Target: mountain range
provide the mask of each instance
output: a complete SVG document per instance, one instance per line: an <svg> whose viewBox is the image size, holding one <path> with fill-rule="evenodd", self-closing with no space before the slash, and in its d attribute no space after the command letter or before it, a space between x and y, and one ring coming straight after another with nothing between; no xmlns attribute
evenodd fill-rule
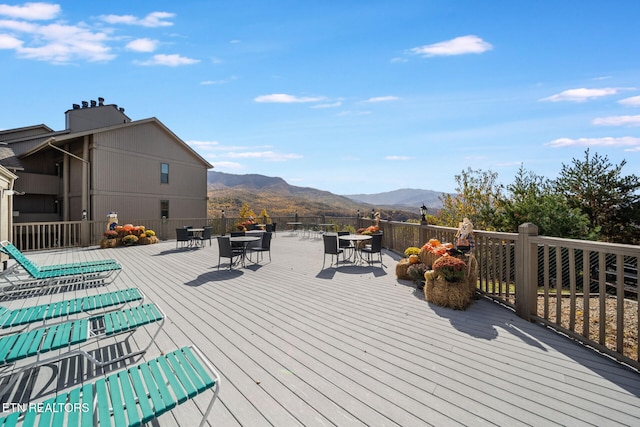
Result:
<svg viewBox="0 0 640 427"><path fill-rule="evenodd" d="M431 190L405 189L375 194L364 194L343 196L308 187L301 187L288 184L284 179L256 174L237 175L214 171L208 171L209 214L214 216L223 209L229 217L236 215L245 203L258 215L265 209L272 216L293 216L296 212L301 216L316 216L320 215L337 216L354 216L358 209L363 215L367 215L373 209L380 212L383 218L401 221L419 217L418 208L424 203L429 209L437 209L442 205L438 198L442 194Z"/></svg>

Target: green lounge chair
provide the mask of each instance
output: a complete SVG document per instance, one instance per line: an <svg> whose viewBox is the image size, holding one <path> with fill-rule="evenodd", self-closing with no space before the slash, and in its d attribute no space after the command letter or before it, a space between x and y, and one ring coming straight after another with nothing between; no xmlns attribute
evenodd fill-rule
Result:
<svg viewBox="0 0 640 427"><path fill-rule="evenodd" d="M36 264L23 255L17 248L7 241L2 241L0 245L0 250L10 256L16 262L0 274L0 278L4 279L7 284L0 289L8 298L14 291L21 291L35 287L43 287L64 284L83 284L102 283L114 274L118 275L122 267L113 260L107 260L85 263L60 264L41 267Z"/></svg>
<svg viewBox="0 0 640 427"><path fill-rule="evenodd" d="M76 314L94 312L107 309L116 309L130 303L139 301L141 304L144 300L144 294L136 288L129 288L121 290L71 299L33 306L24 307L13 310L0 305L0 329L5 330L11 329L14 333L16 328L20 327L25 329L34 324L39 322L71 316Z"/></svg>
<svg viewBox="0 0 640 427"><path fill-rule="evenodd" d="M116 264L118 263L113 259L108 259L96 260L62 264L39 266L29 259L16 247L10 242L5 240L5 241L0 242L0 246L2 250L14 259L21 264L26 263L30 263L41 271L48 271L69 268L90 267L103 265Z"/></svg>
<svg viewBox="0 0 640 427"><path fill-rule="evenodd" d="M0 426L32 425L75 426L138 426L148 423L177 406L208 390L213 391L213 395L201 419L200 426L205 425L219 391L220 376L198 348L190 345L149 361L106 376L67 391L60 393L40 404L23 404L21 410L0 419ZM66 411L54 411L61 407L70 409Z"/></svg>
<svg viewBox="0 0 640 427"><path fill-rule="evenodd" d="M7 368L16 362L34 357L38 357L35 362L25 364L21 363L19 369L23 370L34 366L80 354L96 365L103 366L143 353L149 348L162 328L166 317L160 308L150 303L126 309L106 313L91 317L66 322L0 337L0 368ZM141 350L108 360L99 360L81 348L80 345L126 333L133 333L137 328L157 322L158 327L147 346ZM46 353L67 348L67 351L47 359L40 356Z"/></svg>

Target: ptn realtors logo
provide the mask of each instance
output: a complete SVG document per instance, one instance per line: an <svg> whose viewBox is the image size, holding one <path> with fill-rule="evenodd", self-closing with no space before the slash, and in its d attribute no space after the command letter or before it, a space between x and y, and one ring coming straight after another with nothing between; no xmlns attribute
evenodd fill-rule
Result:
<svg viewBox="0 0 640 427"><path fill-rule="evenodd" d="M52 402L48 403L44 402L45 403L29 403L25 404L17 403L2 403L2 412L30 412L43 413L47 412L54 413L89 412L90 408L89 403L56 403Z"/></svg>

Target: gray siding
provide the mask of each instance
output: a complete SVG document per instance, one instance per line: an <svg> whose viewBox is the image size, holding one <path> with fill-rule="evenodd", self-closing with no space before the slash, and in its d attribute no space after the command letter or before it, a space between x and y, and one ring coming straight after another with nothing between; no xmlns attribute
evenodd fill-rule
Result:
<svg viewBox="0 0 640 427"><path fill-rule="evenodd" d="M110 211L118 211L120 217L137 218L160 218L160 200L169 200L171 217L206 217L207 168L189 149L176 141L175 136L167 132L155 122L148 122L100 133L94 136L93 152L94 218L99 220ZM169 163L169 184L164 184L160 182L161 163Z"/></svg>

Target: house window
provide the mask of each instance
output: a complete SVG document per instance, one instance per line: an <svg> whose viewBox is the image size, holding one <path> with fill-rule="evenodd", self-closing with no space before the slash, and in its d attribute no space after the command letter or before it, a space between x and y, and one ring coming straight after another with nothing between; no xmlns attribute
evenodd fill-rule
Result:
<svg viewBox="0 0 640 427"><path fill-rule="evenodd" d="M161 183L169 183L169 165L165 163L161 163Z"/></svg>
<svg viewBox="0 0 640 427"><path fill-rule="evenodd" d="M169 200L160 200L161 218L169 218Z"/></svg>

